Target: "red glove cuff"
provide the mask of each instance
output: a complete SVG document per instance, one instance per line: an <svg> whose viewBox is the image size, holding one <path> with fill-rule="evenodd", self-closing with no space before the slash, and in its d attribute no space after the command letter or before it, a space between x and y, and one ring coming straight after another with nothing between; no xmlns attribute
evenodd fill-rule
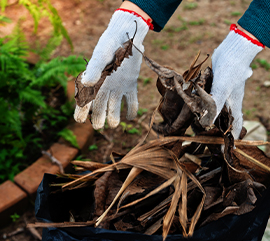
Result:
<svg viewBox="0 0 270 241"><path fill-rule="evenodd" d="M151 19L145 20L147 19L145 19L140 15L134 11L126 9L120 8L119 8L115 11L121 11L128 12L136 16L141 18L149 27L150 30L153 30L154 28L153 23L152 25Z"/></svg>
<svg viewBox="0 0 270 241"><path fill-rule="evenodd" d="M254 39L249 36L248 35L237 28L236 24L231 24L230 29L230 31L233 31L238 34L244 37L248 40L252 42L254 44L260 47L266 48L265 47L265 45L264 45L257 40Z"/></svg>

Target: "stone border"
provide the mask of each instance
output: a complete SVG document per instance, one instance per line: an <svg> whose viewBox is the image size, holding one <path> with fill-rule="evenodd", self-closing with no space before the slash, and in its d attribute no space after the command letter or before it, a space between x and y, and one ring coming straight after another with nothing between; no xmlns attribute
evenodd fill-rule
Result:
<svg viewBox="0 0 270 241"><path fill-rule="evenodd" d="M36 192L39 185L42 180L44 173L48 173L55 174L59 171L59 167L51 162L48 156L43 155L31 165L15 176L14 183L8 180L0 185L0 228L1 228L7 225L12 221L10 215L14 214L15 212L20 215L26 210L29 204L35 200ZM77 139L79 149L69 146L61 137L58 142L53 144L47 152L52 152L53 156L57 158L61 163L64 169L67 170L70 166L70 162L78 155L79 151L86 154L89 144L93 141L94 131L91 124L88 120L87 123L81 124L75 122L67 126L68 129L72 130ZM68 94L69 98L73 98L72 96L74 92L74 82L68 82Z"/></svg>

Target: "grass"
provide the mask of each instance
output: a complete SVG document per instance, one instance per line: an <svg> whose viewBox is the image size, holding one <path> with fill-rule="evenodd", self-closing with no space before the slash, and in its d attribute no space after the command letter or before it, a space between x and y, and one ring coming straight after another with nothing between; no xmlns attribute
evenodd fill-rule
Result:
<svg viewBox="0 0 270 241"><path fill-rule="evenodd" d="M153 43L151 44L158 45L165 43L164 42L164 40L156 39L155 39L151 41Z"/></svg>
<svg viewBox="0 0 270 241"><path fill-rule="evenodd" d="M257 109L255 108L251 108L253 109L249 109L243 110L243 111L246 116L250 118L252 117L253 119L253 116Z"/></svg>
<svg viewBox="0 0 270 241"><path fill-rule="evenodd" d="M253 62L250 66L253 70L258 68L258 65L254 63Z"/></svg>
<svg viewBox="0 0 270 241"><path fill-rule="evenodd" d="M243 14L241 12L235 11L236 12L232 12L231 15L232 16L241 16Z"/></svg>
<svg viewBox="0 0 270 241"><path fill-rule="evenodd" d="M90 145L88 149L89 151L98 150L98 146L95 144L91 145Z"/></svg>
<svg viewBox="0 0 270 241"><path fill-rule="evenodd" d="M257 60L256 58L256 62L260 64L259 65L265 69L265 70L269 71L270 69L270 64L267 60L258 58Z"/></svg>
<svg viewBox="0 0 270 241"><path fill-rule="evenodd" d="M203 34L200 34L196 36L192 36L189 40L188 42L191 43L189 44L195 43L202 40L204 36Z"/></svg>
<svg viewBox="0 0 270 241"><path fill-rule="evenodd" d="M164 29L164 31L168 32L172 32L175 33L183 31L188 29L186 22L185 24L182 24L182 26L176 26L178 27L174 26L169 26Z"/></svg>
<svg viewBox="0 0 270 241"><path fill-rule="evenodd" d="M140 81L141 79L143 83L143 86L145 86L149 84L152 80L152 78L150 77L145 78L139 77Z"/></svg>
<svg viewBox="0 0 270 241"><path fill-rule="evenodd" d="M163 50L167 50L171 47L169 45L165 44L166 45L162 45L161 48Z"/></svg>
<svg viewBox="0 0 270 241"><path fill-rule="evenodd" d="M227 19L225 19L224 22L225 24L230 25L231 23L231 21Z"/></svg>
<svg viewBox="0 0 270 241"><path fill-rule="evenodd" d="M138 112L136 113L140 116L144 115L143 114L148 112L148 109L144 108L139 108Z"/></svg>
<svg viewBox="0 0 270 241"><path fill-rule="evenodd" d="M188 22L189 25L193 25L197 26L202 25L205 23L205 19L200 19L197 21L192 21Z"/></svg>
<svg viewBox="0 0 270 241"><path fill-rule="evenodd" d="M183 8L185 9L183 10L193 10L197 8L198 6L198 4L197 3L189 2L191 3L186 3Z"/></svg>
<svg viewBox="0 0 270 241"><path fill-rule="evenodd" d="M122 127L123 132L127 132L129 134L136 134L141 135L142 131L134 127L133 126L132 124L128 124L125 122L120 122L120 124Z"/></svg>

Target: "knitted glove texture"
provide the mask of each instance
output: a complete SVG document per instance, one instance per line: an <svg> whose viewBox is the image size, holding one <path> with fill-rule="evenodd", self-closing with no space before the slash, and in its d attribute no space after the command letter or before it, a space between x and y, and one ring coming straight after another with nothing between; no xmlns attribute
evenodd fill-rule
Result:
<svg viewBox="0 0 270 241"><path fill-rule="evenodd" d="M212 97L216 103L217 113L216 118L222 109L224 104L232 111L232 115L234 119L232 125L232 133L235 139L238 139L243 125L242 108L242 104L244 96L245 84L246 80L251 76L253 72L250 66L251 63L255 57L264 47L262 44L257 41L252 39L236 28L236 26L232 24L230 32L224 40L214 52L212 59L212 65L214 77L211 92Z"/></svg>
<svg viewBox="0 0 270 241"><path fill-rule="evenodd" d="M92 110L91 120L94 129L99 129L103 127L106 119L110 128L116 128L120 122L121 101L123 96L125 96L128 108L127 113L127 119L133 119L136 117L138 109L137 86L137 79L139 76L140 67L142 62L142 56L133 46L132 51L132 56L124 59L120 67L109 76L105 80L98 92L95 99L83 108L76 106L74 117L76 121L81 122L85 121L90 110ZM86 71L82 74L82 78L81 82L86 86L93 86L99 79L104 68L113 60L115 52L120 47L130 38L132 38L136 30L136 25L135 20L137 23L137 32L133 42L143 53L144 49L142 43L149 29L149 24L141 17L135 13L120 9L113 14L113 15L107 28L100 38L91 58L87 66Z"/></svg>

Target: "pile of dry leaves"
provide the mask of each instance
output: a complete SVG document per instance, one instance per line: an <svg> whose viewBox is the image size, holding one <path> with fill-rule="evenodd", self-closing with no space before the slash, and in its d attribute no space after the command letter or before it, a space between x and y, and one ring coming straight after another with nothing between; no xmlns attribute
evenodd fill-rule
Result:
<svg viewBox="0 0 270 241"><path fill-rule="evenodd" d="M209 94L213 77L210 66L202 72L201 67L205 60L201 63L196 65L198 54L188 70L182 75L167 67L162 66L143 55L148 66L158 74L157 87L162 97L157 109L163 118L163 123L154 123L154 112L150 125L160 135L156 140L148 141L143 140L124 156L111 154L112 164L105 164L81 161L72 161L79 170L90 170L90 173L83 175L64 175L74 180L61 184L58 191L65 192L90 186L93 194L92 201L89 205L89 216L83 218L77 213L70 211L70 219L63 223L50 223L42 226L66 227L91 226L108 229L138 232L146 234L162 234L164 239L169 234L182 234L186 237L193 235L195 229L229 214L241 215L254 209L256 201L262 193L270 184L270 159L256 146L268 143L241 140L245 134L244 127L241 134L240 140L234 140L231 131L233 118L229 110L224 108L213 126L208 127L215 115L215 105ZM83 107L90 101L83 99L91 96L85 92L84 96L79 96L86 91L77 78L77 104ZM131 50L132 40L124 48L124 56L121 61L110 66L114 69L121 65L122 60L132 54ZM191 126L196 136L186 136L186 130ZM91 101L98 89L92 88ZM119 61L119 55L114 60Z"/></svg>

